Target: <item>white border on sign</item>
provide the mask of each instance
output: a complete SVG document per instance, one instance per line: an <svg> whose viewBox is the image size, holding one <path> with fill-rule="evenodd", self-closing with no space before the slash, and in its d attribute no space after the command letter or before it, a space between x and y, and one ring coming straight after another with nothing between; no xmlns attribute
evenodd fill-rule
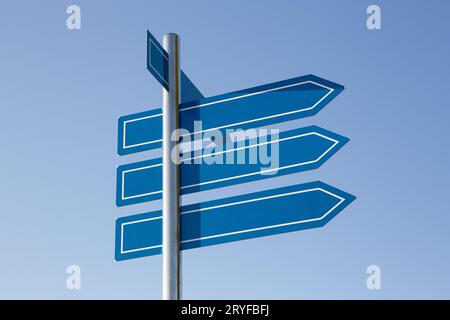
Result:
<svg viewBox="0 0 450 320"><path fill-rule="evenodd" d="M279 114L249 120L225 125L214 128L207 129L200 131L187 134L189 135L198 134L209 131L221 129L232 126L237 126L245 124L256 121L264 120L305 111L312 110L334 91L335 89L329 87L311 80L307 80L302 82L256 92L234 97L202 104L179 110L181 112L193 109L212 105L220 103L234 100L244 98L251 96L284 89L299 85L310 83L326 89L330 91L323 96L320 100L310 107ZM162 113L158 114L124 121L123 128L123 142L122 148L124 149L146 145L155 143L162 142L162 139L159 139L141 143L129 145L126 145L126 125L129 123L142 120L145 120L156 117L162 117Z"/></svg>
<svg viewBox="0 0 450 320"><path fill-rule="evenodd" d="M261 170L241 175L208 181L203 182L196 184L181 187L180 189L188 188L230 180L246 177L259 174L265 174L273 171L277 171L291 168L303 165L307 165L315 163L319 161L337 145L339 141L314 131L309 132L294 136L284 138L272 141L267 141L265 142L219 152L212 154L203 155L186 159L187 161L199 158L214 156L219 154L257 147L263 145L270 144L303 137L310 135L316 135L333 142L333 145L328 148L325 152L316 159L287 166ZM162 163L152 165L123 171L122 170L121 185L121 201L125 200L147 196L162 193L162 190L155 191L147 193L129 196L125 197L125 189L124 182L126 173L149 169L155 167L162 166Z"/></svg>
<svg viewBox="0 0 450 320"><path fill-rule="evenodd" d="M311 222L323 220L327 216L339 206L346 199L322 188L318 187L319 188L314 188L275 195L253 199L245 200L232 203L214 206L209 207L197 210L193 210L181 213L181 215L216 209L236 205L270 199L299 194L307 192L320 191L339 199L339 202L329 210L321 217L280 224L269 226L250 229L226 233L210 236L203 237L181 241L181 244L226 236L251 232L286 226ZM162 219L162 217L153 217L155 218L150 218L127 222L121 224L121 242L120 244L121 254L123 254L153 249L162 247L162 245L158 245L135 249L127 250L123 251L123 235L124 226L137 223L149 221L158 219Z"/></svg>

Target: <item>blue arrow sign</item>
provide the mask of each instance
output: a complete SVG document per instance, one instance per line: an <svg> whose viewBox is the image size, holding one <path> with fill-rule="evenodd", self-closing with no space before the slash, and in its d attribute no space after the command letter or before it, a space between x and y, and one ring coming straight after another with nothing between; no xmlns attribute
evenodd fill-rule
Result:
<svg viewBox="0 0 450 320"><path fill-rule="evenodd" d="M312 75L300 77L235 92L197 100L180 104L179 111L179 127L187 130L192 133L201 133L215 129L239 128L243 129L312 116L316 114L344 89L343 86ZM162 118L161 109L155 109L150 111L120 117L118 121L118 155L124 155L161 147L162 127ZM194 130L194 121L202 121L202 128L199 132Z"/></svg>
<svg viewBox="0 0 450 320"><path fill-rule="evenodd" d="M180 195L226 186L233 184L246 182L318 168L343 146L348 140L347 138L315 126L311 126L280 133L278 137L271 140L263 136L253 143L248 143L241 147L234 143L234 149L226 149L204 153L199 156L186 157L181 164L180 171ZM162 159L153 159L146 161L119 166L117 170L117 180L116 203L119 206L129 205L158 199L162 198ZM262 151L272 157L271 164L261 164L258 153ZM239 157L245 160L245 163L236 163ZM224 164L211 163L213 158ZM253 156L254 162L249 163Z"/></svg>
<svg viewBox="0 0 450 320"><path fill-rule="evenodd" d="M329 221L353 201L355 197L342 191L321 182L308 183L248 194L181 207L180 223L181 227L181 249L183 250L271 235L324 226ZM161 211L120 218L116 220L116 261L153 255L161 253L162 233L162 220Z"/></svg>

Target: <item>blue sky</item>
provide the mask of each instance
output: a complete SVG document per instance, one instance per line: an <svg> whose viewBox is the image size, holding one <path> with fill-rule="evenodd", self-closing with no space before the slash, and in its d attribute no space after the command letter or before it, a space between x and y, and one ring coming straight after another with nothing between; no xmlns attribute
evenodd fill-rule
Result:
<svg viewBox="0 0 450 320"><path fill-rule="evenodd" d="M145 67L147 28L160 40L165 32L177 32L181 39L181 66L206 97L312 73L345 86L345 91L315 117L282 124L282 129L316 125L350 138L350 142L318 170L225 188L182 197L183 204L293 184L319 180L357 196L357 200L322 228L191 250L183 252L183 296L187 299L302 299L331 298L335 299L450 298L450 242L448 201L449 159L448 139L449 133L449 39L448 1L325 1L172 1L170 6L164 1L3 1L0 10L2 49L0 53L0 105L3 121L0 127L1 165L0 207L1 231L0 298L115 299L159 299L161 295L161 256L114 262L114 222L116 218L161 209L159 201L119 208L115 207L115 170L118 165L158 157L160 150L117 157L117 117L161 106L161 88ZM366 7L377 3L382 9L382 30L369 31L366 27ZM81 7L82 30L67 30L65 23L67 6L74 3ZM366 268L374 263L382 269L382 290L368 290L366 286ZM66 267L73 264L81 266L82 290L66 289Z"/></svg>

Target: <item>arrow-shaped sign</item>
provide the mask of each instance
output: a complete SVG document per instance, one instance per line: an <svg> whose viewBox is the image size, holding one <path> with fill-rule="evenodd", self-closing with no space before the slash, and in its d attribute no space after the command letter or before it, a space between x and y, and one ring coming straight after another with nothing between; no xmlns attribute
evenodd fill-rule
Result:
<svg viewBox="0 0 450 320"><path fill-rule="evenodd" d="M181 207L181 246L182 250L259 237L323 226L354 200L353 196L321 182L303 184L222 199ZM120 218L116 220L116 261L152 255L161 253L162 233L162 222L161 211Z"/></svg>
<svg viewBox="0 0 450 320"><path fill-rule="evenodd" d="M348 140L347 138L315 126L308 127L279 133L279 137L269 141L266 136L260 138L256 143L249 143L242 147L238 147L207 153L197 157L191 157L185 158L180 167L180 194L186 194L225 186L233 184L246 182L318 168L344 145ZM162 195L162 162L160 158L146 161L119 166L117 170L117 183L116 202L118 206L122 206L159 199ZM259 157L262 153L271 156L271 163L262 164ZM241 155L246 162L243 164L237 161ZM212 163L214 158L223 164ZM249 163L252 156L255 162Z"/></svg>
<svg viewBox="0 0 450 320"><path fill-rule="evenodd" d="M179 111L179 127L198 134L216 129L238 128L243 129L307 117L316 114L345 88L340 85L312 75L295 78L270 84L180 104ZM118 154L123 155L161 147L162 135L162 116L161 109L155 109L150 111L120 117L118 121ZM194 122L202 120L202 127L200 131L195 131Z"/></svg>

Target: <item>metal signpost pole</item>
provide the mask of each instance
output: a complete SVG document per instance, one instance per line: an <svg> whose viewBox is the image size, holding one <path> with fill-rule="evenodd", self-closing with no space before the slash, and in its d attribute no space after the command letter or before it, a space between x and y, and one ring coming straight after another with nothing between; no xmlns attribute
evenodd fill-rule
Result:
<svg viewBox="0 0 450 320"><path fill-rule="evenodd" d="M163 194L162 198L163 202L163 236L162 247L163 293L162 298L165 300L177 300L181 298L180 272L181 267L180 254L180 241L179 237L180 233L179 220L179 178L178 165L171 158L172 149L177 148L178 139L172 141L172 135L178 127L178 114L180 90L179 45L179 38L177 34L172 33L164 34L163 41L163 46L168 54L168 91L163 87ZM179 153L176 149L175 154Z"/></svg>

